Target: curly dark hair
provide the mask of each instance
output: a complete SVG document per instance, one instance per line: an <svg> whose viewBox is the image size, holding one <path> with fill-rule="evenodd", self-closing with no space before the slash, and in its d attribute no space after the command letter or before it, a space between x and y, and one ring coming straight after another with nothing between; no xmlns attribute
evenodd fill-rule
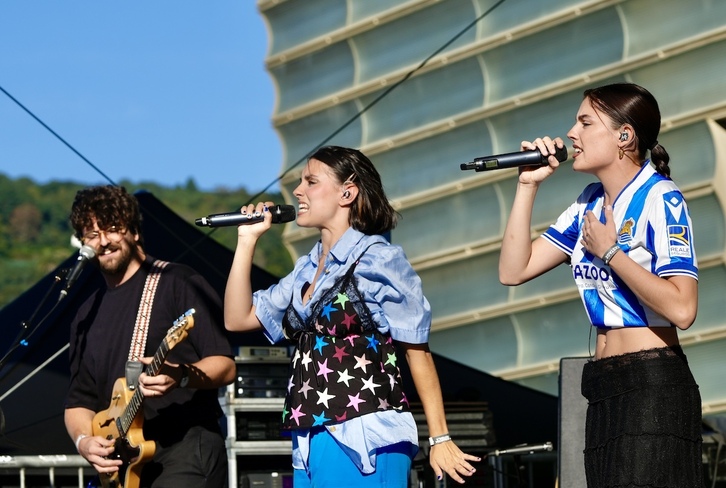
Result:
<svg viewBox="0 0 726 488"><path fill-rule="evenodd" d="M383 234L391 230L396 226L398 215L389 202L384 191L380 175L369 158L358 150L339 146L326 146L318 149L309 159L315 159L327 165L335 176L340 184L349 181L355 184L359 191L358 196L351 205L349 221L351 227L368 235Z"/></svg>
<svg viewBox="0 0 726 488"><path fill-rule="evenodd" d="M70 220L76 236L80 239L86 229L92 228L94 219L100 229L106 229L112 226L124 227L129 231L140 236L138 241L142 244L141 227L142 218L137 199L122 186L103 185L85 188L77 192L71 209Z"/></svg>

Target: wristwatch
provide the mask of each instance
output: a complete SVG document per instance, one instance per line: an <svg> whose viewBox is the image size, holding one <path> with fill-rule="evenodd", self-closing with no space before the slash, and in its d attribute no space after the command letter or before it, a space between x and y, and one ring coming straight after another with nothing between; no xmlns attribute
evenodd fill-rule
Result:
<svg viewBox="0 0 726 488"><path fill-rule="evenodd" d="M190 379L188 373L188 369L186 365L185 364L181 364L180 366L182 374L178 385L181 388L185 388L188 384Z"/></svg>

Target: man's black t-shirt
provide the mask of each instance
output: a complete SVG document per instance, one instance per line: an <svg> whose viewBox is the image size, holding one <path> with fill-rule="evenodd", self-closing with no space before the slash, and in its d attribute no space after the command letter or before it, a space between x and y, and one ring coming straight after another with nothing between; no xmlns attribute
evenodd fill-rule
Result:
<svg viewBox="0 0 726 488"><path fill-rule="evenodd" d="M70 357L71 380L65 408L83 407L97 412L108 408L115 380L124 376L138 309L146 278L154 259L148 256L140 269L130 280L115 288L98 290L81 306L71 326ZM195 309L193 326L187 337L170 351L167 357L168 362L182 364L194 363L205 357L217 355L232 357L232 351L224 333L221 300L203 277L185 265L170 263L163 270L154 298L144 356L153 356L176 320L189 309ZM144 438L164 445L178 441L191 426L200 425L212 430L218 430L218 420L222 413L218 402L216 390L199 390L188 388L176 388L160 398L146 398L143 403L144 417Z"/></svg>

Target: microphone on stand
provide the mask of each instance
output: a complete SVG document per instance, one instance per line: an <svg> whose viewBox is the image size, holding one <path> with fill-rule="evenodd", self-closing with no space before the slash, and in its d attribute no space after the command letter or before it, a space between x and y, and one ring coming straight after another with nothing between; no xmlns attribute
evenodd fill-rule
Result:
<svg viewBox="0 0 726 488"><path fill-rule="evenodd" d="M518 167L535 166L545 166L549 164L547 160L549 156L543 156L539 149L534 150L530 150L476 158L471 162L460 164L460 170L469 170L473 169L477 172ZM565 147L556 147L555 156L558 161L563 162L568 159L568 153Z"/></svg>
<svg viewBox="0 0 726 488"><path fill-rule="evenodd" d="M74 284L76 282L87 262L94 258L96 253L94 248L88 245L83 245L79 251L79 255L75 264L68 273L65 286L60 292L59 301L66 297L70 289Z"/></svg>
<svg viewBox="0 0 726 488"><path fill-rule="evenodd" d="M194 223L198 226L219 227L228 226L234 226L257 223L264 221L264 213L259 215L236 212L213 214L206 217L197 218ZM276 205L269 208L269 210L272 214L272 223L286 223L295 220L296 216L295 207L291 205Z"/></svg>

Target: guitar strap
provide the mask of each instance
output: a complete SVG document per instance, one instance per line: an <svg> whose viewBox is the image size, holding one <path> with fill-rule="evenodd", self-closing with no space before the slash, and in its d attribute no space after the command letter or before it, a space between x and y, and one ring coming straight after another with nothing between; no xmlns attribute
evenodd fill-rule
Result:
<svg viewBox="0 0 726 488"><path fill-rule="evenodd" d="M128 360L126 366L126 374L127 386L131 389L135 389L138 382L138 377L142 371L143 365L139 360L144 354L154 298L163 270L170 263L160 260L155 260L152 264L151 268L146 278L142 295L138 309L134 332L132 338Z"/></svg>

